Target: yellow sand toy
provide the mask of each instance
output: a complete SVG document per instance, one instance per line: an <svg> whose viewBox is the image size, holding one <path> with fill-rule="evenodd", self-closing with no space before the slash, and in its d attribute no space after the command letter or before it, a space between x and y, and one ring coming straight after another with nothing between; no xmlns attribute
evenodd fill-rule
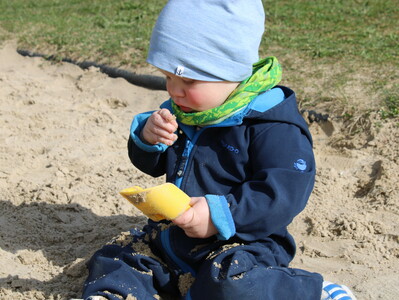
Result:
<svg viewBox="0 0 399 300"><path fill-rule="evenodd" d="M188 209L190 208L190 197L172 183L166 183L157 186L145 189L135 186L120 191L120 194L151 219L155 221L159 221L164 219L173 220L179 216Z"/></svg>

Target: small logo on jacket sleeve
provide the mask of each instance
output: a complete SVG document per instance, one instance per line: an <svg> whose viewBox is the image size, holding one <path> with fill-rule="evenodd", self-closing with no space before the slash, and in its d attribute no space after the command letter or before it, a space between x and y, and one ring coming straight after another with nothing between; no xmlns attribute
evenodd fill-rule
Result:
<svg viewBox="0 0 399 300"><path fill-rule="evenodd" d="M307 166L307 165L306 161L302 159L298 159L294 164L294 168L299 171L304 172L306 170Z"/></svg>

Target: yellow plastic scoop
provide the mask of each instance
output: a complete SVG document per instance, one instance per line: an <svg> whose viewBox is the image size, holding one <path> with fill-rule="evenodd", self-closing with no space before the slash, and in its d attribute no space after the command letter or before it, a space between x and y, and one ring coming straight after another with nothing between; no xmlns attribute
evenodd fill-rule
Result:
<svg viewBox="0 0 399 300"><path fill-rule="evenodd" d="M120 194L151 219L155 221L159 221L164 219L173 220L179 216L188 209L190 208L190 197L172 183L166 183L157 186L145 189L136 186L122 190Z"/></svg>

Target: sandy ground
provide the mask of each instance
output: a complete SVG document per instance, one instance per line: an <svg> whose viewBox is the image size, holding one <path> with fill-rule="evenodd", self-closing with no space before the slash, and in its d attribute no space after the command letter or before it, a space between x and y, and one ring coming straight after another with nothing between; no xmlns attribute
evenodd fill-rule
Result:
<svg viewBox="0 0 399 300"><path fill-rule="evenodd" d="M0 47L0 299L67 299L78 296L86 273L84 263L94 251L120 232L144 224L145 218L118 194L119 190L133 185L150 186L162 182L162 178L152 179L134 168L127 157L126 144L132 115L155 108L166 98L165 92L148 90L128 84L124 79L111 79L94 68L84 71L72 64L52 64L39 58L30 58L19 56L13 43ZM318 169L315 190L306 209L292 224L291 229L298 243L298 254L292 266L322 273L327 280L343 283L351 287L359 299L397 299L399 292L399 129L395 122L381 122L374 126L376 115L355 118L352 124L343 124L339 118L330 117L328 121L309 123L314 138ZM348 138L346 134L349 130L355 131L362 127L359 133Z"/></svg>

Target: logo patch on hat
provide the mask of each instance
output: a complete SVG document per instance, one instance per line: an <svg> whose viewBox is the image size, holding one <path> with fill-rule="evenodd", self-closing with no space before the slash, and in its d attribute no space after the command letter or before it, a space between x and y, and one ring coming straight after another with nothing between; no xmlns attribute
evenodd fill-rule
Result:
<svg viewBox="0 0 399 300"><path fill-rule="evenodd" d="M175 75L179 76L183 76L184 70L185 69L184 66L178 65L175 71Z"/></svg>

